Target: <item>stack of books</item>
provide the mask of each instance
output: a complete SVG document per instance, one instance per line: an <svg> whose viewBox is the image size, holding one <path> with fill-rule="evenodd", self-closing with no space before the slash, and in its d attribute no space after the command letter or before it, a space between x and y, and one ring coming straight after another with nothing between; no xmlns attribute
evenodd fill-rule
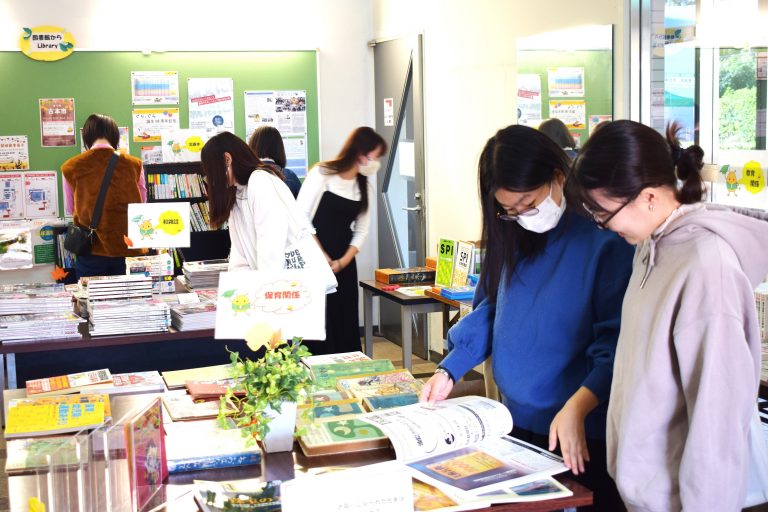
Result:
<svg viewBox="0 0 768 512"><path fill-rule="evenodd" d="M151 277L153 285L152 288L154 293L173 293L175 290L174 277L174 266L172 257L170 253L162 253L160 254L125 258L126 264L126 274L131 275L142 275Z"/></svg>
<svg viewBox="0 0 768 512"><path fill-rule="evenodd" d="M5 315L0 316L0 341L4 344L12 344L45 341L55 339L80 339L82 336L78 329L80 324L85 322L86 320L70 312L56 312L52 313L32 313Z"/></svg>
<svg viewBox="0 0 768 512"><path fill-rule="evenodd" d="M168 304L157 299L152 299L152 278L144 275L126 275L124 276L101 276L81 279L81 286L87 286L88 294L87 308L89 323L89 331L92 336L136 333L167 332L170 325L170 310ZM135 321L140 318L140 322Z"/></svg>
<svg viewBox="0 0 768 512"><path fill-rule="evenodd" d="M172 305L170 309L172 325L176 329L180 331L211 329L215 328L216 310L216 303L205 300L197 303Z"/></svg>
<svg viewBox="0 0 768 512"><path fill-rule="evenodd" d="M195 289L200 288L210 288L217 287L220 273L228 270L228 260L218 259L216 260L209 260L185 262L182 267L184 278L183 284L189 288Z"/></svg>
<svg viewBox="0 0 768 512"><path fill-rule="evenodd" d="M54 339L77 339L81 337L77 326L85 320L73 314L72 297L63 284L49 283L33 283L31 284L12 284L0 285L0 341L5 344L33 342Z"/></svg>

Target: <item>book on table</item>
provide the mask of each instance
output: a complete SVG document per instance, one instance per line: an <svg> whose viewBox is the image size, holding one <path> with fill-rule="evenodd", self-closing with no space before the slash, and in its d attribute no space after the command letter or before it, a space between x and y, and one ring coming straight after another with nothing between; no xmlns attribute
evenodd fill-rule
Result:
<svg viewBox="0 0 768 512"><path fill-rule="evenodd" d="M49 468L51 464L55 464L57 468L70 466L75 467L80 464L88 461L88 446L83 435L64 435L21 439L12 439L7 442L7 454L5 470L9 474L18 474L29 473Z"/></svg>
<svg viewBox="0 0 768 512"><path fill-rule="evenodd" d="M175 389L184 388L186 381L198 380L203 381L213 381L231 378L233 369L232 364L221 364L212 366L188 369L167 371L162 372L162 376L169 390Z"/></svg>
<svg viewBox="0 0 768 512"><path fill-rule="evenodd" d="M503 404L487 398L470 396L433 403L422 403L363 415L359 419L385 433L395 449L396 457L411 473L413 477L438 488L447 494L464 500L474 499L479 495L539 480L568 470L559 456L506 435L512 428L512 416Z"/></svg>
<svg viewBox="0 0 768 512"><path fill-rule="evenodd" d="M316 389L336 389L336 381L340 378L351 377L394 370L394 366L390 360L386 359L377 359L373 360L365 360L348 362L324 364L312 365L311 370L314 385Z"/></svg>
<svg viewBox="0 0 768 512"><path fill-rule="evenodd" d="M158 371L140 371L138 372L133 372L113 374L111 385L103 387L95 386L90 392L114 395L160 392L164 391L165 387L164 381Z"/></svg>
<svg viewBox="0 0 768 512"><path fill-rule="evenodd" d="M414 378L408 370L403 369L389 371L343 378L338 378L336 384L337 389L351 394L353 397L362 399L366 397L391 395L407 393L419 394L421 391L422 383Z"/></svg>
<svg viewBox="0 0 768 512"><path fill-rule="evenodd" d="M205 381L207 380L186 380L185 387L188 393L194 401L207 400L214 400L218 401L221 396L225 395L228 388L236 386L236 380L231 379L224 379ZM245 390L239 390L234 392L234 396L245 396Z"/></svg>
<svg viewBox="0 0 768 512"><path fill-rule="evenodd" d="M174 390L165 393L161 396L163 404L173 421L182 421L204 419L217 418L219 411L219 402L202 400L197 402L193 400L191 396L187 394L185 390ZM233 414L238 411L235 406L228 402L227 414Z"/></svg>
<svg viewBox="0 0 768 512"><path fill-rule="evenodd" d="M355 351L351 352L347 352L331 354L313 355L302 358L302 363L311 369L313 367L319 365L372 360L367 355L360 351Z"/></svg>
<svg viewBox="0 0 768 512"><path fill-rule="evenodd" d="M57 396L11 399L8 404L5 433L5 439L51 435L73 432L100 427L111 414L108 395L99 394L75 394Z"/></svg>
<svg viewBox="0 0 768 512"><path fill-rule="evenodd" d="M236 511L247 512L251 511L266 512L281 512L281 480L262 482L247 480L232 482L216 482L195 480L194 499L200 511L205 512L221 512Z"/></svg>
<svg viewBox="0 0 768 512"><path fill-rule="evenodd" d="M40 397L70 394L92 389L110 387L113 380L113 377L108 369L97 370L75 373L59 376L30 380L26 381L26 396L31 397L37 396Z"/></svg>
<svg viewBox="0 0 768 512"><path fill-rule="evenodd" d="M197 421L165 423L164 427L166 431L166 451L169 474L199 470L242 466L259 464L261 460L261 452L258 446L254 445L246 447L241 428L223 428L219 425L217 420L201 420ZM234 427L234 422L230 421L230 427Z"/></svg>
<svg viewBox="0 0 768 512"><path fill-rule="evenodd" d="M155 398L142 410L134 415L125 422L124 428L128 457L129 476L131 485L131 498L135 510L141 511L159 490L168 475L165 446L165 437L163 429L163 418L160 398Z"/></svg>

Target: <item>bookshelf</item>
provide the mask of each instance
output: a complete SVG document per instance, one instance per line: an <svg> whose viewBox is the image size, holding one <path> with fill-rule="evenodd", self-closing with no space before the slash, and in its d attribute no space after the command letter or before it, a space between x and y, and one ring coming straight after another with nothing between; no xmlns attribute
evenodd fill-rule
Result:
<svg viewBox="0 0 768 512"><path fill-rule="evenodd" d="M222 259L228 257L230 246L229 234L227 229L212 230L208 222L208 206L201 162L184 162L179 163L145 164L144 169L147 191L147 202L189 202L191 228L189 248L176 249L182 261L176 260L178 268L183 261L195 261L211 259Z"/></svg>

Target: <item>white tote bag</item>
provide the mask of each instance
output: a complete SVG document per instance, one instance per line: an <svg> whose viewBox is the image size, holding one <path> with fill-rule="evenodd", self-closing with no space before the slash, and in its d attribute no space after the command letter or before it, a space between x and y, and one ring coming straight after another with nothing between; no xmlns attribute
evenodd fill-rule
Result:
<svg viewBox="0 0 768 512"><path fill-rule="evenodd" d="M275 192L282 200L286 208L286 214L289 224L289 232L285 252L285 269L303 269L320 273L326 286L326 294L335 292L338 285L337 280L319 244L313 235L314 229L302 213L293 199L289 201L279 191L273 181Z"/></svg>

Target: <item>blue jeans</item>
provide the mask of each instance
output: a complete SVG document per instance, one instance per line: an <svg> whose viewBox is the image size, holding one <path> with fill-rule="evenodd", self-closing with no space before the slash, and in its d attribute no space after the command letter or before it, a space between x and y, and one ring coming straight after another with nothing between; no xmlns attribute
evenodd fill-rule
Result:
<svg viewBox="0 0 768 512"><path fill-rule="evenodd" d="M82 256L77 256L75 265L77 277L103 276L116 275L125 275L126 272L125 257L113 257L94 255L84 255Z"/></svg>

